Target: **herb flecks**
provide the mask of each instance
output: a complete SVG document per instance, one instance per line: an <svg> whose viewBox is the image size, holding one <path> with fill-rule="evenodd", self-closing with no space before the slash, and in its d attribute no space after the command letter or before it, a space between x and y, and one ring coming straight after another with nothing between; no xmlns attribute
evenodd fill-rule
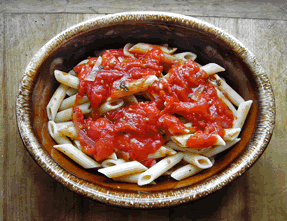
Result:
<svg viewBox="0 0 287 221"><path fill-rule="evenodd" d="M129 90L126 85L124 81L121 81L120 86L120 88L124 90L125 91L129 91Z"/></svg>

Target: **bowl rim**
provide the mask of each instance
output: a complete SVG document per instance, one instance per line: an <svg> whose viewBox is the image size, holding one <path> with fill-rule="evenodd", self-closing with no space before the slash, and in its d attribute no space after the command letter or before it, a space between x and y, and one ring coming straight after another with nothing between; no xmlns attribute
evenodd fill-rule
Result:
<svg viewBox="0 0 287 221"><path fill-rule="evenodd" d="M222 188L248 170L260 157L270 142L275 123L275 100L271 84L267 75L252 53L239 41L234 37L211 24L193 17L175 13L156 11L138 11L136 12L125 12L112 14L101 16L84 21L72 26L58 34L50 40L36 53L27 66L20 82L16 99L16 116L18 129L24 145L32 157L41 168L59 182L68 188L82 195L95 200L112 205L131 208L154 208L174 206L201 198ZM59 45L63 44L78 35L94 29L112 24L117 24L124 20L135 21L144 21L153 20L172 21L186 26L193 27L206 33L212 31L218 35L218 38L229 44L232 48L236 48L238 54L250 69L258 87L259 95L258 103L260 118L257 122L257 127L248 145L241 155L222 171L217 174L210 179L205 180L194 185L187 186L179 189L174 189L158 192L135 194L130 194L126 192L119 193L119 190L113 190L83 181L82 179L70 173L57 164L53 160L41 146L35 135L30 121L31 109L27 104L31 101L33 82L42 63Z"/></svg>

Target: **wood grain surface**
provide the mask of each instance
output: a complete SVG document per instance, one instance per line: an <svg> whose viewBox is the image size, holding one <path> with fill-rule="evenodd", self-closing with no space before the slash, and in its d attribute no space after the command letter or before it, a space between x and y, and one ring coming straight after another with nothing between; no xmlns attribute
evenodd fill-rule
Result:
<svg viewBox="0 0 287 221"><path fill-rule="evenodd" d="M254 18L277 19L287 20L287 4L285 0L251 0L247 1L243 0L163 0L159 1L153 0L143 0L139 1L129 0L122 0L118 1L112 0L86 0L82 1L76 0L48 0L44 1L38 0L14 0L12 1L6 1L0 5L0 11L7 13L86 13L93 14L114 13L128 11L140 11L147 10L172 12L177 13L181 13L186 15L199 16L229 17L248 18Z"/></svg>
<svg viewBox="0 0 287 221"><path fill-rule="evenodd" d="M0 52L2 56L0 63L1 72L0 115L1 119L0 126L0 220L102 220L160 220L164 221L171 220L240 220L287 220L287 184L286 180L287 168L287 137L287 114L287 12L283 1L268 2L262 0L258 3L250 1L250 5L254 5L246 11L230 7L232 2L236 5L244 1L203 1L211 5L204 5L198 1L141 1L105 1L101 0L93 4L89 0L79 4L75 1L40 1L35 0L30 4L19 1L6 2L0 6ZM23 145L16 126L15 107L15 97L17 93L19 82L29 61L38 50L50 39L56 34L74 24L104 13L111 13L123 11L132 10L155 9L180 13L188 15L192 14L223 29L237 38L253 52L266 70L274 89L277 111L276 124L273 137L268 147L262 156L254 166L239 178L224 188L207 197L194 202L171 208L152 210L134 210L115 207L87 199L69 190L57 182L42 170L32 159ZM269 10L279 8L281 13L265 15L261 10L264 4ZM193 12L188 11L189 3L195 5ZM209 9L218 7L216 13ZM231 11L226 11L224 7Z"/></svg>

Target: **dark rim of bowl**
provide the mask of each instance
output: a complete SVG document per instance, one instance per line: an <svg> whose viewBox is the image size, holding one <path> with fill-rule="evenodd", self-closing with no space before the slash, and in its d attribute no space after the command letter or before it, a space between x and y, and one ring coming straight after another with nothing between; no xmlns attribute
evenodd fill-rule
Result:
<svg viewBox="0 0 287 221"><path fill-rule="evenodd" d="M16 102L17 125L24 144L29 152L37 163L49 174L55 179L70 189L80 194L95 200L117 206L139 208L152 208L172 206L191 201L201 198L220 189L245 172L255 163L265 150L271 138L275 122L275 101L271 84L265 72L251 52L236 39L230 35L210 24L195 18L173 13L147 11L141 12L126 12L108 15L99 17L82 22L67 29L56 36L44 45L32 59L28 65L19 86ZM255 131L252 138L244 152L224 170L213 177L197 184L178 189L167 190L167 191L142 194L122 192L95 185L81 179L68 172L58 165L44 150L34 134L32 126L30 121L31 111L29 104L31 101L33 83L37 75L42 62L59 46L80 34L95 28L118 24L125 20L132 21L153 21L151 20L171 21L181 25L191 27L203 32L208 33L213 32L213 34L236 50L238 54L250 69L254 78L259 91L259 98L258 102L259 110L259 114Z"/></svg>

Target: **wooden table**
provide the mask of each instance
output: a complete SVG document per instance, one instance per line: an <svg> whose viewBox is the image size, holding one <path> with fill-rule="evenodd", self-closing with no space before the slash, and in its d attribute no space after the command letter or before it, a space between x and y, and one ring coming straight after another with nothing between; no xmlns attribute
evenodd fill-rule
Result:
<svg viewBox="0 0 287 221"><path fill-rule="evenodd" d="M0 5L0 52L2 56L0 63L1 72L0 115L1 119L0 126L0 220L150 220L237 220L287 220L287 184L286 180L287 168L287 150L285 146L287 142L287 119L286 115L287 107L287 3L283 0L269 1L265 0L253 1L233 0L227 1L219 0L189 1L179 0L153 1L149 0L139 1L124 0L118 1L105 0L89 1L50 0L46 1L35 0L27 1L13 0ZM245 44L256 56L266 70L273 86L276 99L277 116L276 125L272 139L267 149L255 165L242 176L224 188L203 199L176 207L164 209L150 210L135 210L118 208L87 199L67 189L52 178L39 167L30 156L23 145L16 126L15 107L15 98L18 88L18 84L29 61L42 45L59 32L81 21L101 15L132 10L156 10L180 13L193 16L209 22L219 27L233 35Z"/></svg>

